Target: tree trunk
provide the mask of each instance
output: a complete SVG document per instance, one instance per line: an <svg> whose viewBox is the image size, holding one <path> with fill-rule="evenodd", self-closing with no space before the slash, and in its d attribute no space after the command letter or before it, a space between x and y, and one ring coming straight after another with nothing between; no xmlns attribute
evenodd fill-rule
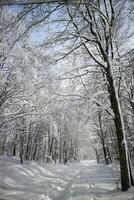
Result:
<svg viewBox="0 0 134 200"><path fill-rule="evenodd" d="M130 154L128 156L129 167L130 171L130 175L131 185L134 186L133 172L132 169L131 161Z"/></svg>
<svg viewBox="0 0 134 200"><path fill-rule="evenodd" d="M104 140L100 141L102 142L103 151L105 162L106 165L109 165L109 162L106 149L105 145Z"/></svg>
<svg viewBox="0 0 134 200"><path fill-rule="evenodd" d="M94 149L96 158L97 163L99 163L99 154L97 149Z"/></svg>
<svg viewBox="0 0 134 200"><path fill-rule="evenodd" d="M20 152L20 161L22 165L23 163L23 143L21 143Z"/></svg>
<svg viewBox="0 0 134 200"><path fill-rule="evenodd" d="M59 141L60 139L59 144L60 142L59 146L60 144L59 149L59 163L63 162L62 161L62 142L61 133L60 131L60 136Z"/></svg>
<svg viewBox="0 0 134 200"><path fill-rule="evenodd" d="M100 131L98 131L98 135L99 135L101 141L103 152L105 163L107 166L109 164L108 155L107 157L107 152L105 144L105 139L102 125L101 113L100 112L98 113L99 121Z"/></svg>
<svg viewBox="0 0 134 200"><path fill-rule="evenodd" d="M121 181L122 191L126 191L127 189L131 187L130 170L128 159L127 151L126 138L125 140L124 124L122 114L121 112L119 99L118 97L114 83L114 82L111 71L110 66L108 66L106 76L107 76L107 80L109 85L108 86L108 91L110 95L110 99L111 107L113 111L114 115L114 122L116 130L118 146L119 154L120 165Z"/></svg>
<svg viewBox="0 0 134 200"><path fill-rule="evenodd" d="M16 144L14 144L13 149L13 156L16 156Z"/></svg>

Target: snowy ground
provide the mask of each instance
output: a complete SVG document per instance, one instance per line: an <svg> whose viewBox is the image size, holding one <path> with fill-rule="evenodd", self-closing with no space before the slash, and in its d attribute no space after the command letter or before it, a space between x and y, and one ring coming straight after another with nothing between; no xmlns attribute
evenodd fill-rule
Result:
<svg viewBox="0 0 134 200"><path fill-rule="evenodd" d="M88 161L75 164L66 165L43 164L39 164L32 162L21 165L17 159L0 158L0 200L120 200L134 200L134 191L132 190L126 193L120 191L116 189L116 185L110 168L103 165L98 165L93 161Z"/></svg>

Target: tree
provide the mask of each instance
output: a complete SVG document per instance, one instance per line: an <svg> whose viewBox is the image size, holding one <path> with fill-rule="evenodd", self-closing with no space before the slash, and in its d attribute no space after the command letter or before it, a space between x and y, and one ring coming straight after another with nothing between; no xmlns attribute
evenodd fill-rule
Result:
<svg viewBox="0 0 134 200"><path fill-rule="evenodd" d="M71 35L76 38L79 43L81 43L74 49L79 48L80 45L84 47L88 54L91 59L99 66L105 77L107 82L107 89L109 96L110 104L114 114L114 122L116 130L116 134L118 143L119 156L120 160L120 164L121 180L122 190L125 191L134 184L131 176L128 157L128 151L126 141L124 122L119 98L115 84L115 76L113 73L115 68L117 56L116 44L115 43L116 34L118 34L120 24L119 23L121 12L124 6L124 1L120 6L120 2L115 3L111 0L108 1L104 1L103 4L99 1L90 1L83 4L81 3L78 5L73 6L68 3L66 7L68 14L70 18L71 28ZM118 9L115 9L115 5L119 5ZM120 65L120 63L117 64Z"/></svg>
<svg viewBox="0 0 134 200"><path fill-rule="evenodd" d="M61 41L63 35L64 42L66 38L66 43L64 46L68 46L73 48L67 52L62 52L63 56L57 60L60 60L68 56L73 52L81 48L83 52L83 58L85 56L88 61L88 65L92 65L92 69L96 70L96 66L103 75L103 77L105 80L109 102L114 115L114 124L117 138L119 154L120 166L121 178L122 190L125 191L133 184L133 179L128 154L128 150L126 141L126 137L124 120L121 108L121 104L119 94L117 90L119 85L116 81L117 77L115 72L122 67L119 59L120 49L119 43L122 42L120 34L124 28L121 27L122 23L122 19L125 19L124 12L129 12L125 7L126 2L109 0L108 1L104 0L103 1L99 0L93 1L94 0L87 1L83 0L76 4L67 1L64 8L60 6L60 9L63 8L61 14L62 18L61 23L59 28L58 26L58 34L54 34L54 37L51 37L51 44L56 41ZM53 12L47 12L49 13L41 18L39 13L24 31L25 33L30 30L37 25L43 22L52 13L57 12L57 7L51 11ZM51 20L56 21L54 16L52 16ZM87 69L86 75L89 71ZM19 35L22 37L24 34ZM123 50L127 52L127 49ZM125 34L125 39L127 36ZM36 19L39 17L39 20ZM63 24L64 30L62 27Z"/></svg>

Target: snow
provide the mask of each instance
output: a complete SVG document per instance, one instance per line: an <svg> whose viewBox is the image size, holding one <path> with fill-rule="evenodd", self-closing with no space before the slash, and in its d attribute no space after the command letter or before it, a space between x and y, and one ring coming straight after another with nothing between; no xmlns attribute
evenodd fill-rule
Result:
<svg viewBox="0 0 134 200"><path fill-rule="evenodd" d="M120 190L116 189L115 178L114 178L110 167L105 166L102 164L98 164L94 161L83 161L79 163L71 163L67 165L57 164L50 164L30 162L25 162L22 166L17 158L10 158L6 157L4 158L0 158L0 200L120 200L118 199L127 200L134 200L134 192L132 188L129 192L121 192Z"/></svg>

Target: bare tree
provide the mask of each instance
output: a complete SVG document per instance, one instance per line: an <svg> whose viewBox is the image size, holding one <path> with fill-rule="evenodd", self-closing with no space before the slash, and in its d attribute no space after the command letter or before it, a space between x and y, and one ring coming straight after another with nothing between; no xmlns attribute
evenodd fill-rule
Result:
<svg viewBox="0 0 134 200"><path fill-rule="evenodd" d="M102 5L100 0L95 2L93 1L84 4L84 5L80 3L78 6L72 6L67 3L67 9L70 20L72 24L73 30L71 33L75 38L78 38L78 40L85 49L89 55L89 59L92 58L94 62L98 64L103 73L106 78L107 82L107 90L109 94L109 98L110 102L114 115L114 122L116 130L118 145L120 162L121 182L123 192L133 185L133 180L131 176L129 165L128 156L128 152L126 140L124 122L121 107L118 95L113 72L114 72L117 54L115 43L115 38L120 24L118 22L121 10L122 10L124 2L123 2L117 11L115 8L116 3L111 0L107 1L104 1ZM120 65L120 63L117 64Z"/></svg>
<svg viewBox="0 0 134 200"><path fill-rule="evenodd" d="M45 21L48 17L58 9L62 9L62 21L64 25L64 30L59 27L58 34L54 34L54 37L51 37L51 42L49 45L55 43L53 42L58 41L66 40L66 44L63 46L69 46L70 50L67 52L62 52L63 56L58 59L54 59L57 61L61 60L65 58L77 50L82 49L83 57L85 54L88 61L88 65L93 65L92 69L96 69L96 65L104 77L107 90L108 99L112 110L114 115L114 124L115 126L118 145L120 165L121 180L122 190L125 191L133 185L134 185L128 153L126 137L124 120L121 107L121 103L119 93L119 89L120 83L116 81L117 78L116 73L116 69L122 68L122 66L119 59L120 51L118 43L122 42L120 34L123 29L121 27L122 21L125 17L123 14L123 10L125 9L125 5L126 1L102 0L104 1L99 0L93 1L94 0L87 1L83 0L76 3L64 1L64 7L56 4L56 7L52 7L51 11L43 13L40 17L40 12L37 12L37 14L30 24L27 24L27 22L23 17L27 15L27 11L22 18L28 26L23 29L23 33L18 35L17 41L25 35L29 31L33 28ZM54 143L54 138L52 137L49 142L52 143L48 146L51 147L48 153L52 153L52 147ZM67 151L66 152L67 144L64 140L64 157L66 157ZM43 5L39 8L34 8L35 9L41 9L37 11L43 11ZM58 21L60 20L55 20L53 16L52 21ZM84 75L90 72L88 69ZM37 5L41 4L38 0ZM77 77L81 77L81 75L77 75ZM33 4L31 9L33 10ZM11 3L16 3L12 1ZM20 18L17 20L20 21Z"/></svg>

